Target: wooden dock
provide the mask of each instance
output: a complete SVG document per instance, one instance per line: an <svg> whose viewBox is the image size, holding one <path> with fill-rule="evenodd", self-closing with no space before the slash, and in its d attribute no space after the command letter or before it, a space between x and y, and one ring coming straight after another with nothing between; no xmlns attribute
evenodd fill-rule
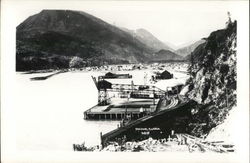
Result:
<svg viewBox="0 0 250 163"><path fill-rule="evenodd" d="M103 106L97 105L91 108L84 112L84 119L89 120L120 120L128 118L129 119L134 120L140 118L141 118L156 111L160 99L129 99L129 102L127 99L123 98L115 99L108 105Z"/></svg>

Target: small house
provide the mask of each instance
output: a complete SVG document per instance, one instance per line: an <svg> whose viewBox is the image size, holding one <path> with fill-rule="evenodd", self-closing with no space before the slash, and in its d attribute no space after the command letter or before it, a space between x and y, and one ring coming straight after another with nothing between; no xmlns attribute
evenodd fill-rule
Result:
<svg viewBox="0 0 250 163"><path fill-rule="evenodd" d="M169 79L173 78L173 74L172 74L166 70L161 73L157 73L155 77L155 79L161 79L159 80L165 79Z"/></svg>

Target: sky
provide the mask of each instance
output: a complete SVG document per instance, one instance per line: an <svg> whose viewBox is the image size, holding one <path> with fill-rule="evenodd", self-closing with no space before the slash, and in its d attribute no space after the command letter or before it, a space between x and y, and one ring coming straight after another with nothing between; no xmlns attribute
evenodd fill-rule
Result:
<svg viewBox="0 0 250 163"><path fill-rule="evenodd" d="M225 24L228 19L227 12L233 8L234 4L232 1L224 2L208 1L204 2L198 1L191 1L187 2L183 1L128 1L71 1L59 1L55 0L49 1L16 1L14 0L11 8L15 15L15 24L18 25L28 17L37 13L44 9L67 9L84 11L118 27L123 27L134 30L139 28L143 28L147 30L160 40L163 42L171 44L178 47L197 41L204 37L206 37L213 31L224 28Z"/></svg>

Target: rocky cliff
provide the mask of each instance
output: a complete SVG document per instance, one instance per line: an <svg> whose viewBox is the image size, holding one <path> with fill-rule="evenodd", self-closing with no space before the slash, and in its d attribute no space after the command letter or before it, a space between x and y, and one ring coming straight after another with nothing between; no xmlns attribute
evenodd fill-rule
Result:
<svg viewBox="0 0 250 163"><path fill-rule="evenodd" d="M230 19L225 29L219 30L211 33L209 37L207 38L205 43L196 48L192 54L191 59L191 65L189 69L190 75L190 80L188 81L189 91L186 95L189 98L196 101L198 103L197 108L194 108L193 112L194 114L193 121L199 125L190 127L192 133L199 136L210 131L210 129L214 127L223 122L231 108L236 105L236 99L237 89L236 84L237 80L236 61L236 56L237 38L236 29L237 23L236 21L232 22ZM207 125L202 126L201 123L205 123Z"/></svg>

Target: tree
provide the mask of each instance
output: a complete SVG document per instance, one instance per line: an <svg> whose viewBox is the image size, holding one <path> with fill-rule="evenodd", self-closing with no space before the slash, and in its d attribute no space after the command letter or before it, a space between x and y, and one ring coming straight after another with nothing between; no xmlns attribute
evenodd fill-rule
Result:
<svg viewBox="0 0 250 163"><path fill-rule="evenodd" d="M69 64L69 67L72 68L80 68L85 66L85 61L81 58L76 56L72 58Z"/></svg>

